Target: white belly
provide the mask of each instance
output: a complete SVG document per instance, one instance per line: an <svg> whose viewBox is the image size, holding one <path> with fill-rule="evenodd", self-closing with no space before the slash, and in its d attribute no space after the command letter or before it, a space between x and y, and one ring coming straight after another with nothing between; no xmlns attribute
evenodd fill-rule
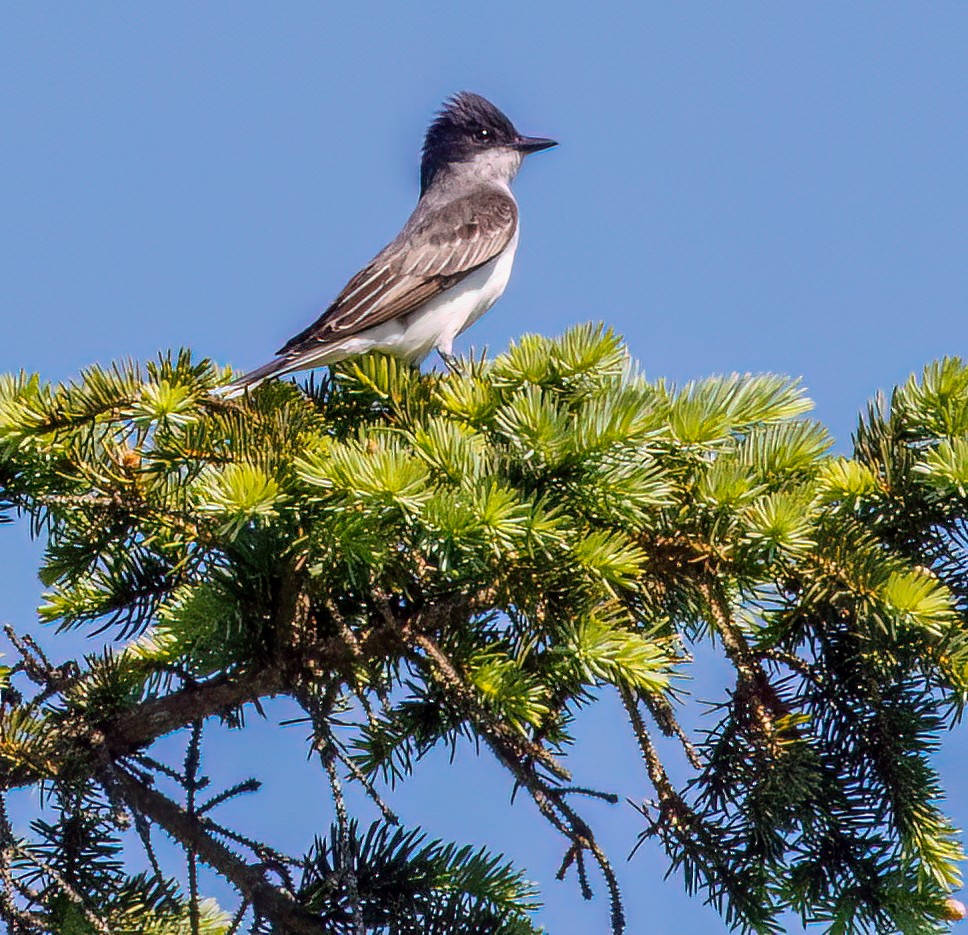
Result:
<svg viewBox="0 0 968 935"><path fill-rule="evenodd" d="M420 361L435 348L449 355L456 337L478 320L502 295L509 281L518 240L517 230L508 245L502 253L467 276L456 285L432 299L406 318L404 333L398 353L414 361Z"/></svg>
<svg viewBox="0 0 968 935"><path fill-rule="evenodd" d="M388 353L417 364L436 348L449 355L456 337L483 315L503 293L509 280L518 239L517 230L503 252L452 287L429 301L408 315L360 332L352 337L315 349L312 358L301 359L290 369L295 370L328 364L374 350Z"/></svg>

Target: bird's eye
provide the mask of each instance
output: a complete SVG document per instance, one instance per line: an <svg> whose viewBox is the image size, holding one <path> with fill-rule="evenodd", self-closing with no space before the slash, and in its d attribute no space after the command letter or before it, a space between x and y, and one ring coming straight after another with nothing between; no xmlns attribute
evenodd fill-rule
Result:
<svg viewBox="0 0 968 935"><path fill-rule="evenodd" d="M481 127L474 131L474 138L479 142L487 143L492 141L493 138L490 129Z"/></svg>

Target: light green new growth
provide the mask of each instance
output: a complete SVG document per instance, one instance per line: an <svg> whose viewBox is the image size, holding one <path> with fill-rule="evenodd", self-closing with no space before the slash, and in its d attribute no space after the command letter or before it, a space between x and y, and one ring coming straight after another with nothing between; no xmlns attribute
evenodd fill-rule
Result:
<svg viewBox="0 0 968 935"><path fill-rule="evenodd" d="M638 801L639 843L655 838L690 891L701 890L733 927L755 933L782 932L784 911L842 933L946 932L944 899L959 885L960 838L940 809L943 794L930 755L968 693L968 366L954 357L935 364L868 409L851 456L837 455L797 381L773 375L718 376L677 388L638 373L618 335L585 325L555 339L526 335L497 358L462 360L459 372L422 374L391 358L372 356L342 365L314 387L268 382L240 400L218 395L230 375L183 352L148 365L92 368L64 387L24 375L0 381L0 498L46 536L43 619L59 628L106 628L118 637L111 651L55 667L35 643L9 632L19 662L0 671L0 768L2 789L41 785L56 801L57 822L15 831L0 813L0 915L18 934L123 932L132 911L150 935L257 933L534 933L535 890L505 859L397 830L387 793L432 748L470 738L496 759L563 840L562 876L573 868L587 896L595 878L605 881L612 932L626 930L620 885L635 886L636 863L617 874L578 807L582 796ZM247 779L213 794L200 771L202 723L215 717L242 729L246 704L282 694L300 705L312 734L311 749L332 788L336 820L306 855L286 855L217 822L217 806L259 787ZM638 789L586 790L566 759L578 710L610 691L621 699L644 769ZM705 643L729 662L725 696L697 733L690 690L694 651ZM231 919L201 898L197 873L201 862L216 869L240 894ZM185 850L187 874L180 888L162 878L151 841L161 830ZM348 813L342 786L358 782L385 816L363 833ZM136 832L153 869L141 878L126 870L119 847ZM188 754L175 767L155 759L154 741L185 730ZM691 781L677 789L655 735L675 739Z"/></svg>

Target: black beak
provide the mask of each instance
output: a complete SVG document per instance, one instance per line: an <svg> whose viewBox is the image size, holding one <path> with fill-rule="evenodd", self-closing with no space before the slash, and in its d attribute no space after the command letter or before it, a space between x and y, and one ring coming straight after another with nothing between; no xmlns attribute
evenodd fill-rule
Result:
<svg viewBox="0 0 968 935"><path fill-rule="evenodd" d="M525 137L519 136L515 141L513 145L515 149L525 154L529 154L541 151L558 145L556 141L545 138Z"/></svg>

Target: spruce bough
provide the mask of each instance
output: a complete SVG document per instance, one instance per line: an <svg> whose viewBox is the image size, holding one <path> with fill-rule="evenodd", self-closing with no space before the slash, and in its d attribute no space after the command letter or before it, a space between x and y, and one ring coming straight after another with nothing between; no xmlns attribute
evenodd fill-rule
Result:
<svg viewBox="0 0 968 935"><path fill-rule="evenodd" d="M45 933L514 933L534 932L535 888L505 859L399 827L388 792L431 748L470 737L492 754L562 839L562 873L607 895L611 931L625 931L620 879L634 884L635 863L617 873L582 812L582 797L633 793L641 846L661 845L689 891L701 891L738 931L782 932L781 913L792 911L832 932L945 932L962 853L930 757L944 729L960 715L968 683L968 365L955 358L936 363L867 410L851 458L830 455L830 439L795 381L773 375L716 377L677 388L643 378L612 331L585 325L556 340L527 335L497 358L466 360L455 374L422 374L380 355L341 365L318 385L266 384L239 401L217 395L231 375L184 352L147 365L89 369L74 383L52 387L26 374L0 382L0 498L8 514L26 514L48 545L40 575L48 590L39 616L54 626L112 633L110 649L56 666L36 641L11 629L0 724L0 789L43 788L55 819L16 829L0 809L0 916L17 935ZM200 770L207 718L243 728L252 704L286 695L302 708L320 769L331 785L335 819L306 854L285 854L218 821L218 806L259 789L251 779L214 791ZM639 790L584 789L567 765L575 712L609 690L618 694L644 766ZM693 647L708 642L731 664L730 690L699 736L682 729ZM364 829L347 813L345 783L359 783L379 805L384 818ZM237 904L221 908L199 892L199 865L210 865L238 891ZM181 880L166 877L151 843L160 833L180 844L187 861ZM693 778L679 788L655 745L658 735L676 739ZM151 745L177 730L186 737L184 761L161 762ZM145 849L151 872L127 871L123 847Z"/></svg>

